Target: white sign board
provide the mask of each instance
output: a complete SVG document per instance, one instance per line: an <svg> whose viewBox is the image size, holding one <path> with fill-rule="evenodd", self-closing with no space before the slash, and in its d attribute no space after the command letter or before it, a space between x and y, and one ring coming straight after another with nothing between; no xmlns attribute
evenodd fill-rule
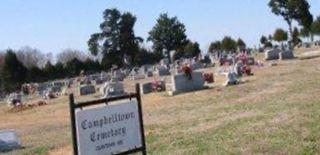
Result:
<svg viewBox="0 0 320 155"><path fill-rule="evenodd" d="M101 155L112 154L121 152L136 148L142 146L141 133L140 134L139 116L137 102L136 100L132 100L121 104L101 107L76 111L76 122L78 145L78 151L80 155Z"/></svg>

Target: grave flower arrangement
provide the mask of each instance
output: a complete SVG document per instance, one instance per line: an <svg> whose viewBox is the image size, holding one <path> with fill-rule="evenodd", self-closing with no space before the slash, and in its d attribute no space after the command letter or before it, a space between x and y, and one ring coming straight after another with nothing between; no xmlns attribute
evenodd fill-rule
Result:
<svg viewBox="0 0 320 155"><path fill-rule="evenodd" d="M253 72L252 74L251 69L249 65L244 65L242 68L242 73L248 75L248 76L253 75Z"/></svg>
<svg viewBox="0 0 320 155"><path fill-rule="evenodd" d="M155 80L152 82L152 89L154 92L158 92L165 91L165 83L163 81L159 81Z"/></svg>
<svg viewBox="0 0 320 155"><path fill-rule="evenodd" d="M208 83L214 83L214 78L213 73L204 73L203 76L204 81L206 81Z"/></svg>
<svg viewBox="0 0 320 155"><path fill-rule="evenodd" d="M182 71L183 71L185 76L190 80L192 79L192 70L190 66L189 65L185 65L182 67Z"/></svg>

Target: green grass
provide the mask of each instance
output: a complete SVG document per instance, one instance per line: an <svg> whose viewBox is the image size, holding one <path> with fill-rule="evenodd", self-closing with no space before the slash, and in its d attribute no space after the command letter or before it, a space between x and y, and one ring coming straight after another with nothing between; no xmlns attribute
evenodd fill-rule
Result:
<svg viewBox="0 0 320 155"><path fill-rule="evenodd" d="M159 93L143 96L143 103L147 148L148 154L180 154L184 155L201 154L306 154L320 154L320 58L315 59L286 61L280 62L278 66L259 69L253 77L243 77L244 83L236 86L222 87L187 93L171 97L163 93ZM14 114L5 113L0 118L0 128L4 128L1 123L6 123L4 118L9 118L10 122L6 127L17 128L22 134L22 140L26 148L12 152L14 154L45 154L50 153L55 154L56 150L62 149L63 154L69 154L71 150L70 122L68 112L67 98L54 100L55 104ZM27 125L34 125L32 128ZM29 118L24 120L20 118Z"/></svg>

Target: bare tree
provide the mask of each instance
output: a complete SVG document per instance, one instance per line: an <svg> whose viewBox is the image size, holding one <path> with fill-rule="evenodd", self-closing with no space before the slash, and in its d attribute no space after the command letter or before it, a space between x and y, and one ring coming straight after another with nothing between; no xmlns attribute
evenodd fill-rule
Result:
<svg viewBox="0 0 320 155"><path fill-rule="evenodd" d="M66 49L64 50L60 53L58 54L56 58L57 58L57 62L61 62L61 63L65 64L69 61L75 58L76 58L81 61L85 61L85 60L90 57L83 52L78 50L70 49Z"/></svg>
<svg viewBox="0 0 320 155"><path fill-rule="evenodd" d="M38 67L42 68L46 61L47 61L46 58L45 54L44 54L39 50L35 48L32 48L28 46L26 46L19 49L16 54L19 61L22 62L25 67L29 68L34 67Z"/></svg>

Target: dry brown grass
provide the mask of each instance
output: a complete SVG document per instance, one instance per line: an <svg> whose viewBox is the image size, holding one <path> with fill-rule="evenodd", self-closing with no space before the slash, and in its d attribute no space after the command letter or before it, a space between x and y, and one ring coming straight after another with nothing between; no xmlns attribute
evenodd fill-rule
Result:
<svg viewBox="0 0 320 155"><path fill-rule="evenodd" d="M320 80L320 58L301 60L279 61L277 66L271 67L266 62L265 67L256 70L255 75L242 78L243 84L227 87L220 86L222 78L218 76L218 85L211 89L177 95L171 98L165 93L159 93L147 95L142 97L147 140L147 146L149 154L279 154L307 154L320 153ZM71 144L69 110L67 96L51 100L49 105L26 110L16 113L9 113L6 106L0 105L0 129L16 129L20 135L25 149L9 152L15 154L71 154ZM83 97L75 96L78 101L93 99L98 97L91 96ZM133 86L133 82L128 81L126 85Z"/></svg>

